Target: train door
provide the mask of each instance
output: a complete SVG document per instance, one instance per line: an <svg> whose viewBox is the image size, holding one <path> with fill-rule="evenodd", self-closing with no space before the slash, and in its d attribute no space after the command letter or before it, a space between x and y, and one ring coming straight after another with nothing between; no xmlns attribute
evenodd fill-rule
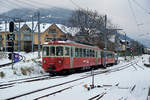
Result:
<svg viewBox="0 0 150 100"><path fill-rule="evenodd" d="M98 63L97 61L98 65L100 65L102 60L101 59L101 51L99 49L97 52L97 59Z"/></svg>
<svg viewBox="0 0 150 100"><path fill-rule="evenodd" d="M73 68L73 61L74 63L73 58L74 53L73 55L74 49L75 48L71 46L70 52L71 50L70 55L70 67Z"/></svg>

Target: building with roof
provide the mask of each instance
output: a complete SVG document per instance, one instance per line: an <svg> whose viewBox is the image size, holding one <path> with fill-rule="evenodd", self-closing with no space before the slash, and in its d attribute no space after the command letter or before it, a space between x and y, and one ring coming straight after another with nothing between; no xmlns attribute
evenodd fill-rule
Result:
<svg viewBox="0 0 150 100"><path fill-rule="evenodd" d="M32 25L32 22L27 22L23 23L15 23L15 28L14 35L15 33L14 49L16 50L20 49L22 51L31 51L32 49L32 41L34 45L34 50L37 50L37 46L40 41L40 46L41 45L47 41L47 39L58 38L66 38L68 33L69 34L75 35L79 30L75 28L68 27L60 24L56 24L42 23L40 25L40 40L39 42L38 39L38 31L37 22L34 22ZM10 24L2 22L4 23L0 24L1 29L0 32L1 42L0 40L1 44L2 45L0 45L3 50L7 50L8 46L8 42L9 42L7 39L7 35L10 34L9 29L9 25ZM33 28L33 32L32 30Z"/></svg>

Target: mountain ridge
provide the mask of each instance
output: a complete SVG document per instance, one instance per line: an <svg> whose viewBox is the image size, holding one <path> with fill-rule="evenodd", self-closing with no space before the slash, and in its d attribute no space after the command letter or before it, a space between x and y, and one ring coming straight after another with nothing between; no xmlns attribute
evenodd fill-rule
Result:
<svg viewBox="0 0 150 100"><path fill-rule="evenodd" d="M34 14L34 19L32 20L36 20L37 20L37 16L36 17L35 14L36 16L38 11L39 13L40 11L40 21L43 23L54 23L63 24L68 26L69 23L67 23L69 18L70 16L71 18L72 10L63 8L58 8L55 7L51 8L40 8L36 10L31 8L27 8L13 9L7 12L0 14L1 18L0 17L1 22L3 19L4 21L7 15L10 18L21 18L25 20L26 21L31 21L32 19L32 17Z"/></svg>

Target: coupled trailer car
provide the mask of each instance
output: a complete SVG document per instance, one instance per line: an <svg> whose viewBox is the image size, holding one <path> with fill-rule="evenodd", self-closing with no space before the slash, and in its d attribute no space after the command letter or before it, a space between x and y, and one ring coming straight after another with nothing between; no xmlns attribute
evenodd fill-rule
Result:
<svg viewBox="0 0 150 100"><path fill-rule="evenodd" d="M51 41L53 42L48 42L43 45L42 52L42 67L45 71L51 73L49 74L54 74L61 73L66 74L72 71L85 70L93 68L97 68L103 65L104 65L104 53L106 56L106 64L108 65L112 65L116 63L115 59L114 52L110 51L104 51L95 46L88 45L74 42L72 41Z"/></svg>

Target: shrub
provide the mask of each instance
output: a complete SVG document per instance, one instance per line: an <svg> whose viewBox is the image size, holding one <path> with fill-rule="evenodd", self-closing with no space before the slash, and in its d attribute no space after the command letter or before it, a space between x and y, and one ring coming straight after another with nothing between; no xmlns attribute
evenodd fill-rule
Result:
<svg viewBox="0 0 150 100"><path fill-rule="evenodd" d="M33 71L34 71L34 67L29 67L25 69L30 73Z"/></svg>
<svg viewBox="0 0 150 100"><path fill-rule="evenodd" d="M15 75L18 73L14 70L13 73Z"/></svg>
<svg viewBox="0 0 150 100"><path fill-rule="evenodd" d="M27 70L26 69L21 67L21 72L23 75L27 75Z"/></svg>
<svg viewBox="0 0 150 100"><path fill-rule="evenodd" d="M5 77L5 73L4 72L0 72L0 77L3 78Z"/></svg>
<svg viewBox="0 0 150 100"><path fill-rule="evenodd" d="M44 72L42 71L39 72L42 74L44 74Z"/></svg>

